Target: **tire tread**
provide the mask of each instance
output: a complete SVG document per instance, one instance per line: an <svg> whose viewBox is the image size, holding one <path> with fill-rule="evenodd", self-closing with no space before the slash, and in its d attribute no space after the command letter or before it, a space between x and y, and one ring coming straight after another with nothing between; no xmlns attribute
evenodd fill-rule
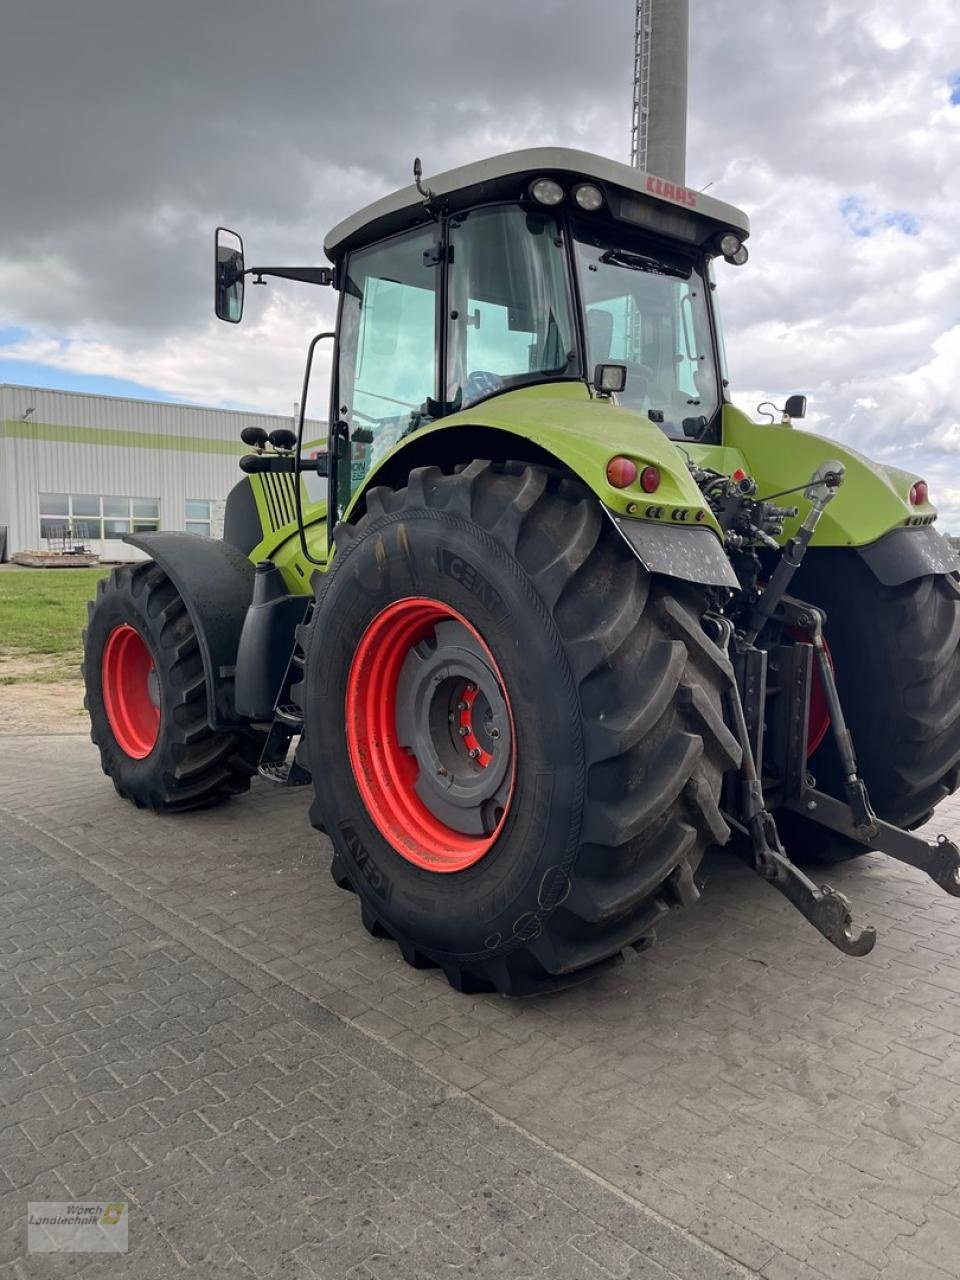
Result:
<svg viewBox="0 0 960 1280"><path fill-rule="evenodd" d="M616 963L625 947L640 945L669 908L697 895L692 878L708 844L725 842L730 833L718 806L722 773L739 762L739 747L722 719L722 690L733 674L728 660L700 626L705 599L684 585L649 578L581 487L545 467L477 460L450 477L431 466L411 473L407 488L394 493L373 489L353 534L338 541L338 557L350 554L370 526L387 514L434 506L467 518L504 545L530 579L558 628L582 708L585 791L581 844L569 873L569 889L530 926L530 935L484 958L433 956L455 989L527 994L560 988ZM365 898L364 923L373 932L392 932L405 956L423 957L423 949L386 924ZM334 854L332 873L340 886L364 892L351 880L339 852ZM324 822L316 804L311 812L315 826ZM678 878L691 889L677 892Z"/></svg>
<svg viewBox="0 0 960 1280"><path fill-rule="evenodd" d="M205 807L247 790L258 764L263 737L251 731L218 732L209 727L207 689L197 637L184 602L166 573L152 561L115 568L107 579L98 582L96 600L88 605L88 625L83 634L84 660L81 669L87 689L83 704L91 715L91 740L99 748L103 770L111 778L119 795L140 807L160 812L176 812ZM162 720L161 738L155 750L162 752L161 781L131 780L117 756L117 748L105 715L92 712L90 694L91 682L99 680L99 655L91 652L90 625L96 610L118 599L132 599L152 623L150 642L168 674L167 688L173 700Z"/></svg>

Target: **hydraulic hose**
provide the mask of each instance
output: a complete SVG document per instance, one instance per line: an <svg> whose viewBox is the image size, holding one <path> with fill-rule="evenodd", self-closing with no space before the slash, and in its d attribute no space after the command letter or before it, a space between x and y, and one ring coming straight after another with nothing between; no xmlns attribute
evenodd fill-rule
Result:
<svg viewBox="0 0 960 1280"><path fill-rule="evenodd" d="M802 561L824 510L836 494L844 479L845 467L842 462L830 460L820 466L805 489L805 493L812 504L796 533L784 546L781 558L754 610L744 636L745 642L751 646L777 608Z"/></svg>

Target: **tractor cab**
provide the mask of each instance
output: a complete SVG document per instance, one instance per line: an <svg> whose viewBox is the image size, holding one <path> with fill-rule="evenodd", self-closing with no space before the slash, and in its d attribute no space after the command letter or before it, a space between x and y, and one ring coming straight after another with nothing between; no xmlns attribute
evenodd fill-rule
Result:
<svg viewBox="0 0 960 1280"><path fill-rule="evenodd" d="M457 169L390 195L340 223L325 240L326 255L335 263L341 295L333 411L349 430L354 485L404 436L447 415L457 414L505 392L539 383L580 382L594 395L617 395L620 405L647 416L673 439L719 440L719 415L725 384L719 327L711 301L710 261L717 254L736 264L746 261L747 216L705 195L599 157L570 150L544 148L517 152Z"/></svg>
<svg viewBox="0 0 960 1280"><path fill-rule="evenodd" d="M342 517L359 488L401 441L428 426L453 417L460 427L481 404L515 390L548 384L578 384L584 399L612 399L676 440L718 444L726 381L719 323L712 301L711 262L717 255L736 265L746 262L747 215L711 197L595 155L567 149L539 148L498 156L421 181L418 161L413 184L348 217L330 232L323 246L333 268L244 268L240 238L220 229L217 244L217 315L234 323L242 313L242 277L270 274L336 286L339 298L333 372L330 405L330 525Z"/></svg>

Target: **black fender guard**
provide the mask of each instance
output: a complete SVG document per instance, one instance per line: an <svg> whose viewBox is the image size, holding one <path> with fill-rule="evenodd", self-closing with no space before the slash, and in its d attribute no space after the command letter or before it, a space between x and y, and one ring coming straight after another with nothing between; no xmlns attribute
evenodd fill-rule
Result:
<svg viewBox="0 0 960 1280"><path fill-rule="evenodd" d="M875 542L855 549L878 581L885 586L897 586L914 579L933 574L947 574L960 571L960 557L948 540L930 526L910 527L905 526L890 531Z"/></svg>
<svg viewBox="0 0 960 1280"><path fill-rule="evenodd" d="M197 635L208 689L209 724L213 730L228 730L246 722L235 710L234 681L239 641L245 616L252 597L255 572L253 563L232 545L220 540L183 532L158 532L128 535L124 540L148 554L170 578L183 600Z"/></svg>
<svg viewBox="0 0 960 1280"><path fill-rule="evenodd" d="M692 525L662 524L620 516L603 507L608 517L648 572L709 586L721 586L737 589L740 584L720 541L711 529Z"/></svg>

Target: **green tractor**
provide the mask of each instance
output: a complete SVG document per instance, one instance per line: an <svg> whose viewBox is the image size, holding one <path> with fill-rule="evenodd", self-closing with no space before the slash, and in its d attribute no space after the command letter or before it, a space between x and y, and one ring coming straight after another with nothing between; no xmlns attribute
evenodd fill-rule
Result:
<svg viewBox="0 0 960 1280"><path fill-rule="evenodd" d="M855 925L844 895L811 881L797 863L877 850L926 871L947 893L960 894L960 854L953 842L911 834L960 780L960 561L937 531L925 481L794 427L806 403L792 395L773 423L754 423L730 403L712 264L746 262L747 216L703 194L577 150L535 149L495 157L414 183L343 221L324 242L331 267L245 267L241 239L221 227L216 234L215 302L220 319L240 321L245 277L281 276L333 288L340 296L336 332L312 340L300 403L299 433L246 431L241 481L228 497L223 540L167 531L130 537L151 559L114 571L91 606L85 644L87 702L104 769L124 798L157 811L193 810L247 789L252 776L313 787L312 824L330 837L335 882L358 895L366 928L396 941L409 964L441 967L456 989L529 995L584 979L649 939L662 915L699 898L698 869L709 846L731 846L844 953L865 954L876 935ZM323 339L334 343L328 439L303 439L313 351Z"/></svg>

